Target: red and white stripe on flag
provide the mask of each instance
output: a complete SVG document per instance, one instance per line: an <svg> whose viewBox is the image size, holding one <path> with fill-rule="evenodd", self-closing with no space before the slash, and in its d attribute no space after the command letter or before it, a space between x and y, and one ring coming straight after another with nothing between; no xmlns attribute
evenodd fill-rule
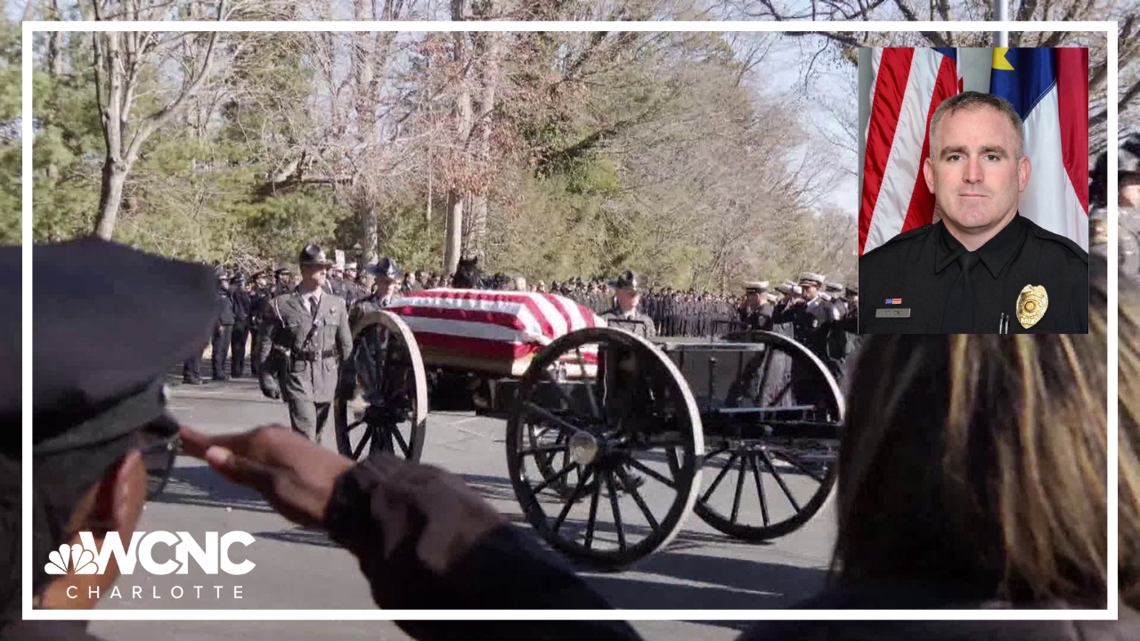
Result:
<svg viewBox="0 0 1140 641"><path fill-rule="evenodd" d="M468 359L494 361L516 361L528 358L558 338L574 330L607 325L605 321L589 309L567 298L553 294L484 290L448 289L443 288L416 292L393 300L387 310L398 314L413 332L419 345L437 354L454 354ZM583 358L592 362L592 355L583 354Z"/></svg>
<svg viewBox="0 0 1140 641"><path fill-rule="evenodd" d="M866 145L859 222L859 255L876 248L898 234L932 223L934 209L934 196L927 187L922 172L923 159L929 154L929 122L935 110L942 101L960 92L962 85L954 49L883 48L872 51L874 81L871 98L871 111L865 137Z"/></svg>

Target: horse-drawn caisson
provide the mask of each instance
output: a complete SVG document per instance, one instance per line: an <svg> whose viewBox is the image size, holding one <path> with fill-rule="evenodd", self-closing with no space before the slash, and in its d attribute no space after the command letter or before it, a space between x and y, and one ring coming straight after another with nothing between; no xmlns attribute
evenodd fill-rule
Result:
<svg viewBox="0 0 1140 641"><path fill-rule="evenodd" d="M575 560L608 569L624 568L672 542L690 512L731 537L754 541L780 537L800 527L819 511L832 493L843 400L835 379L812 353L789 338L772 332L746 332L705 340L647 342L633 328L605 320L567 298L549 294L460 288L427 290L397 298L386 309L365 314L353 326L354 344L333 409L340 452L358 460L378 448L415 461L422 456L429 411L466 410L505 420L507 464L514 491L526 518L551 545Z"/></svg>

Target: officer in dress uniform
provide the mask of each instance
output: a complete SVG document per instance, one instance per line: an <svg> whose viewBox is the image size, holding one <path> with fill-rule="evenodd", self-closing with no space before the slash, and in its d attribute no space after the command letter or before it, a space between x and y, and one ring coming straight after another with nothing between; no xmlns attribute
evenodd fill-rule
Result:
<svg viewBox="0 0 1140 641"><path fill-rule="evenodd" d="M1020 117L1010 104L1000 97L967 91L942 102L932 118L930 156L924 160L924 177L933 194L940 221L897 235L859 258L862 288L868 291L870 304L861 310L860 328L863 333L910 334L1037 333L1088 333L1089 280L1088 253L1072 240L1042 228L1019 211L1020 195L1030 182L1031 161L1024 153L1024 134Z"/></svg>
<svg viewBox="0 0 1140 641"><path fill-rule="evenodd" d="M794 297L783 301L776 307L773 318L776 323L791 323L794 339L806 347L822 361L837 380L840 376L838 363L829 356L828 339L832 325L840 320L839 312L832 304L820 297L820 290L826 281L824 276L809 272L801 273L799 285L802 289L802 297ZM792 392L798 404L814 404L823 392L813 366L803 359L795 359L792 365Z"/></svg>
<svg viewBox="0 0 1140 641"><path fill-rule="evenodd" d="M374 292L356 301L351 310L350 317L350 325L355 326L359 319L371 312L378 311L388 307L392 300L400 295L399 286L402 273L398 265L394 259L384 257L377 263L366 268L365 272L374 278Z"/></svg>
<svg viewBox="0 0 1140 641"><path fill-rule="evenodd" d="M773 308L768 299L769 282L765 281L744 283L745 293L743 304L737 311L739 320L746 325L747 329L751 331L771 331L773 327Z"/></svg>
<svg viewBox="0 0 1140 641"><path fill-rule="evenodd" d="M246 349L251 325L252 303L252 297L245 287L245 277L239 273L233 279L231 290L231 295L234 311L234 324L231 339L231 366L230 370L232 378L239 378L244 375Z"/></svg>
<svg viewBox="0 0 1140 641"><path fill-rule="evenodd" d="M250 294L250 332L252 339L252 345L250 351L250 363L251 373L255 378L259 378L261 364L258 358L264 338L264 318L271 296L266 272L258 272L251 277L254 283L254 287Z"/></svg>
<svg viewBox="0 0 1140 641"><path fill-rule="evenodd" d="M226 363L228 354L231 347L231 339L235 318L234 302L229 287L229 277L222 271L219 275L219 288L217 301L218 311L218 317L212 337L212 359L213 381L224 381L229 379L226 373Z"/></svg>
<svg viewBox="0 0 1140 641"><path fill-rule="evenodd" d="M651 340L655 338L657 334L653 319L640 311L638 307L641 293L640 281L635 273L628 270L615 280L610 282L610 286L614 291L614 305L599 316L608 321L615 321L612 326L626 330Z"/></svg>
<svg viewBox="0 0 1140 641"><path fill-rule="evenodd" d="M358 284L358 274L357 263L350 262L345 265L343 281L343 296L350 310L355 302L367 294Z"/></svg>
<svg viewBox="0 0 1140 641"><path fill-rule="evenodd" d="M271 299L294 290L294 286L292 282L292 272L289 268L283 267L274 271L274 283L271 289Z"/></svg>
<svg viewBox="0 0 1140 641"><path fill-rule="evenodd" d="M352 337L344 299L323 290L328 268L333 264L317 245L307 245L300 254L301 281L295 291L275 297L270 303L266 323L266 340L259 355L263 363L260 380L262 393L273 399L284 398L289 408L292 429L319 444L337 385L339 363L351 353Z"/></svg>
<svg viewBox="0 0 1140 641"><path fill-rule="evenodd" d="M834 309L834 321L829 323L827 353L829 361L834 363L834 371L840 384L844 375L846 360L851 348L847 330L843 320L848 316L849 304L845 296L847 289L842 283L829 282L825 286L825 290L830 296L830 304Z"/></svg>
<svg viewBox="0 0 1140 641"><path fill-rule="evenodd" d="M858 328L858 285L850 285L846 287L846 297L847 309L840 323L847 335L848 350L846 354L850 355L857 351L861 343L861 338Z"/></svg>

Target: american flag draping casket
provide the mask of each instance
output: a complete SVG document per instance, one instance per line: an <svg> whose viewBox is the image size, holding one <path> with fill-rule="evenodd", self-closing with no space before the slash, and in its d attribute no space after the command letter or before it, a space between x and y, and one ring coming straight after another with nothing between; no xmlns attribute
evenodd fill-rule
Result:
<svg viewBox="0 0 1140 641"><path fill-rule="evenodd" d="M426 365L452 367L504 376L522 377L536 354L556 339L578 329L606 326L605 321L591 310L565 297L552 294L507 291L452 289L443 288L416 292L394 299L386 309L400 316L413 332ZM581 358L575 353L566 354L562 360L567 377L592 376L596 362L596 347L588 346L582 350Z"/></svg>

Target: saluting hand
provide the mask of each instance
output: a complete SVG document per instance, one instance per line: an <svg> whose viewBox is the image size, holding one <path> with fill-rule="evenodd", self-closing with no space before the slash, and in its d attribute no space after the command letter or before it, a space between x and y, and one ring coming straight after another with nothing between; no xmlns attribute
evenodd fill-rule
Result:
<svg viewBox="0 0 1140 641"><path fill-rule="evenodd" d="M312 442L281 425L267 425L242 433L212 436L183 427L180 435L187 454L205 461L214 469L231 481L258 491L274 509L294 523L307 527L319 527L323 525L326 509L337 478L354 465L352 460Z"/></svg>

